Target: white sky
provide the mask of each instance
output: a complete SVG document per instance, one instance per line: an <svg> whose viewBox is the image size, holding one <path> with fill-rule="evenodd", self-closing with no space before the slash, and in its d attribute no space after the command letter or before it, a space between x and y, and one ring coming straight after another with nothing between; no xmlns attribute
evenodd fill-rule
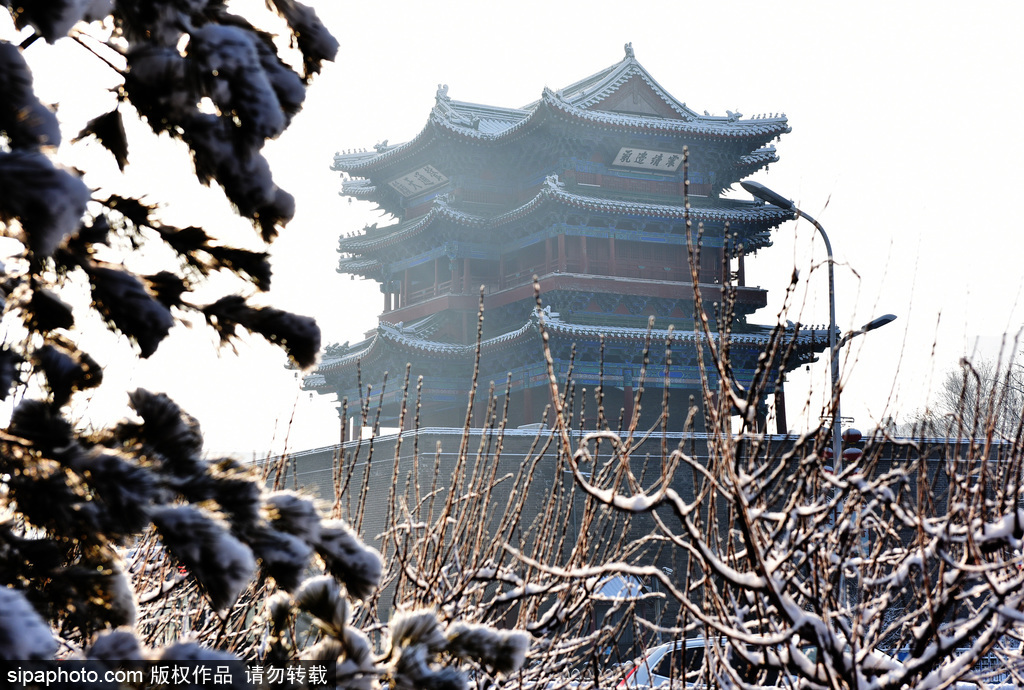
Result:
<svg viewBox="0 0 1024 690"><path fill-rule="evenodd" d="M695 2L313 3L342 46L337 60L312 84L303 113L267 152L279 184L297 197L298 214L274 245L274 285L267 302L318 318L326 343L360 340L374 325L383 302L376 285L335 273L337 237L371 222L388 222L364 204L339 197L340 179L329 168L334 151L409 140L425 125L439 82L453 99L517 107L539 98L543 87L559 88L617 62L630 40L638 59L664 88L699 112L786 113L794 130L777 144L781 161L753 178L794 200L827 228L837 259L837 320L844 331L890 311L898 321L854 341L844 364L843 412L863 428L891 414L904 415L927 404L931 380L972 348L976 338L1016 332L1023 322L1019 191L1024 189L1021 87L1023 6L1020 2L858 2ZM340 438L335 402L303 393L277 350L257 340L216 356L208 329L176 332L147 362L136 362L107 338L89 350L106 366L107 385L89 409L123 415L124 389L137 386L166 391L202 422L210 450L254 453L328 445ZM130 171L175 222L201 222L248 242L245 223L224 212L219 196L186 184L190 166L183 150L134 130ZM775 233L775 245L747 261L748 282L770 288L769 305L751 320L770 324L793 266L809 279L801 308L786 318L816 325L828 322L824 250L809 223L788 223ZM60 102L68 141L86 121L110 105L95 97L103 89L89 55L74 45L49 47L39 42L28 51L42 99ZM792 374L787 389L791 428L812 424L828 386L827 361ZM90 155L64 148L64 161ZM112 163L95 185L115 179ZM811 388L812 413L800 414ZM61 66L46 80L41 66ZM10 37L8 24L0 24L0 36Z"/></svg>

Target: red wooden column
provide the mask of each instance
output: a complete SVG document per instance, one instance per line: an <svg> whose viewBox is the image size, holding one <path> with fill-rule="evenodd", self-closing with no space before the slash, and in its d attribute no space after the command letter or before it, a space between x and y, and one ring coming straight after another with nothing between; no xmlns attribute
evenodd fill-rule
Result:
<svg viewBox="0 0 1024 690"><path fill-rule="evenodd" d="M589 262L587 252L587 239L585 235L580 235L581 259L581 268L583 273L585 274L589 273Z"/></svg>
<svg viewBox="0 0 1024 690"><path fill-rule="evenodd" d="M744 255L745 254L741 253L738 258L738 286L742 287L745 286L745 266Z"/></svg>
<svg viewBox="0 0 1024 690"><path fill-rule="evenodd" d="M783 435L788 434L788 426L786 414L786 408L784 388L783 383L780 382L774 393L775 401L775 408L777 433Z"/></svg>
<svg viewBox="0 0 1024 690"><path fill-rule="evenodd" d="M470 260L469 256L464 258L463 275L463 292L475 292L475 286L470 285L469 281L471 280L471 271Z"/></svg>
<svg viewBox="0 0 1024 690"><path fill-rule="evenodd" d="M438 296L439 292L439 259L435 258L434 263L434 271L433 292L433 296Z"/></svg>
<svg viewBox="0 0 1024 690"><path fill-rule="evenodd" d="M614 237L608 237L609 247L609 272L611 276L616 276L618 275L616 259L615 244Z"/></svg>
<svg viewBox="0 0 1024 690"><path fill-rule="evenodd" d="M545 260L544 273L550 272L551 261L552 259L551 242L551 238L547 237L545 240Z"/></svg>
<svg viewBox="0 0 1024 690"><path fill-rule="evenodd" d="M628 428L632 421L634 410L634 391L631 383L623 385L623 424L624 428Z"/></svg>
<svg viewBox="0 0 1024 690"><path fill-rule="evenodd" d="M632 369L622 369L623 383L623 424L624 428L628 428L632 421L634 413L634 392L632 382Z"/></svg>
<svg viewBox="0 0 1024 690"><path fill-rule="evenodd" d="M558 272L565 272L566 268L565 236L561 233L557 238L558 260Z"/></svg>
<svg viewBox="0 0 1024 690"><path fill-rule="evenodd" d="M758 412L755 417L755 429L757 433L767 433L767 415L761 412Z"/></svg>

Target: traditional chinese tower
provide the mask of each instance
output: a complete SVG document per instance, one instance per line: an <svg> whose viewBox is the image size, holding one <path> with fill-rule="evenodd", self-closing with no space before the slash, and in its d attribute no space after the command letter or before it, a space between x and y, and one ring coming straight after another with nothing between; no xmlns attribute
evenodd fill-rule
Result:
<svg viewBox="0 0 1024 690"><path fill-rule="evenodd" d="M650 317L655 317L640 423L652 422L662 409L665 339L672 338L672 362L668 372L670 416L681 428L692 395L699 402L701 387L687 228L689 218L693 244L699 239L699 288L709 316L727 281L737 287L730 363L737 384L749 383L770 329L747 324L747 316L766 304L766 290L745 285L744 257L770 245L770 231L793 215L772 206L720 198L722 191L778 159L772 142L791 130L784 115L743 119L739 113L716 116L698 114L664 90L637 61L629 44L623 61L518 109L455 101L441 85L424 129L412 140L399 145L377 144L372 152L335 154L333 169L347 174L342 194L373 202L394 217L394 223L341 237L339 271L378 281L383 297L379 325L361 342L328 348L316 373L305 380L307 389L348 399L351 411L371 386L370 405L385 425L397 425L407 362L414 382L422 375L421 427L463 425L474 366L481 288L485 310L479 380L484 392L491 380L501 395L510 374L509 424L539 423L550 396L538 321L544 320L557 371L563 380L573 360L572 378L578 391L602 385L607 416L633 416ZM827 345L827 332L804 332L787 363L789 370L809 361ZM537 312L532 277L538 276L545 311ZM684 180L688 180L689 209L684 202ZM588 392L588 418L596 406ZM784 428L784 404L778 415Z"/></svg>

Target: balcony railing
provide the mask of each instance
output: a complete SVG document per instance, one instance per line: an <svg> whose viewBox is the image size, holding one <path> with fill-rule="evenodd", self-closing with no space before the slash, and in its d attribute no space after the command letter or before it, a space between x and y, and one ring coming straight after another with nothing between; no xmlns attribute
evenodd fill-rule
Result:
<svg viewBox="0 0 1024 690"><path fill-rule="evenodd" d="M689 267L661 267L620 260L616 262L616 271L612 275L610 261L590 259L585 272L581 260L568 258L565 263L564 273L580 273L595 277L628 278L650 280L661 280L675 282L689 282L691 278ZM542 275L558 272L557 262L554 261L528 269L505 273L502 277L502 288L513 287L531 282L533 275ZM699 273L699 282L703 284L716 284L721 281L716 271L702 269Z"/></svg>
<svg viewBox="0 0 1024 690"><path fill-rule="evenodd" d="M590 260L585 274L592 277L625 278L690 283L689 267L670 267L652 266L638 262L621 260L617 261L615 275L610 274L610 262L606 260ZM467 283L472 287L463 292L476 294L482 284L486 294L531 283L534 275L540 276L559 272L557 260L521 270L506 272L501 278L500 284L491 277L473 275ZM439 296L453 294L453 281L448 280L407 293L401 307L414 305ZM716 272L702 269L699 274L700 284L718 284L720 280ZM581 259L566 259L564 273L584 273Z"/></svg>

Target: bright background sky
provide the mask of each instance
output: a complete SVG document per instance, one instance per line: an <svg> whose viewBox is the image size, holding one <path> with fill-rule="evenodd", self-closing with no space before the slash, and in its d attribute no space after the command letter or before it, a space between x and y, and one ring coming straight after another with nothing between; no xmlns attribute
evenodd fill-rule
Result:
<svg viewBox="0 0 1024 690"><path fill-rule="evenodd" d="M843 410L862 430L892 414L902 418L928 402L934 382L982 337L987 346L1023 325L1021 208L1024 99L1019 83L1024 61L1024 4L1017 2L860 2L688 2L346 3L326 1L312 3L342 45L338 57L312 84L304 110L284 135L265 149L279 185L296 195L299 212L273 247L274 281L266 303L317 317L326 343L360 340L374 325L383 301L376 284L336 273L338 236L374 222L389 223L366 204L339 197L340 177L329 169L334 151L407 141L424 127L440 82L456 100L517 107L622 60L624 43L632 41L636 57L664 88L699 112L786 113L794 130L777 144L780 162L752 177L790 198L823 224L835 249L838 323L844 331L890 311L897 322L853 341L844 360ZM126 344L99 338L87 349L106 366L107 384L89 403L90 414L109 419L126 413L124 390L138 386L167 392L201 421L211 452L261 453L334 444L340 436L335 401L303 392L279 351L257 339L217 355L212 331L178 329L149 361L134 361ZM245 223L230 216L220 194L189 184L190 164L183 148L131 130L130 180L119 183L112 163L86 182L115 191L146 189L151 201L164 203L168 222L197 223L258 248ZM811 224L796 222L777 229L774 246L747 260L748 283L769 288L769 305L751 320L771 324L794 265L808 281L796 309L785 317L808 324L828 323L825 251ZM96 96L107 86L90 55L75 45L47 47L40 41L29 49L41 99L59 103L67 140L113 102ZM828 386L827 359L792 374L787 389L791 429L814 425ZM65 162L89 160L89 144L61 148ZM13 33L4 22L0 37Z"/></svg>

